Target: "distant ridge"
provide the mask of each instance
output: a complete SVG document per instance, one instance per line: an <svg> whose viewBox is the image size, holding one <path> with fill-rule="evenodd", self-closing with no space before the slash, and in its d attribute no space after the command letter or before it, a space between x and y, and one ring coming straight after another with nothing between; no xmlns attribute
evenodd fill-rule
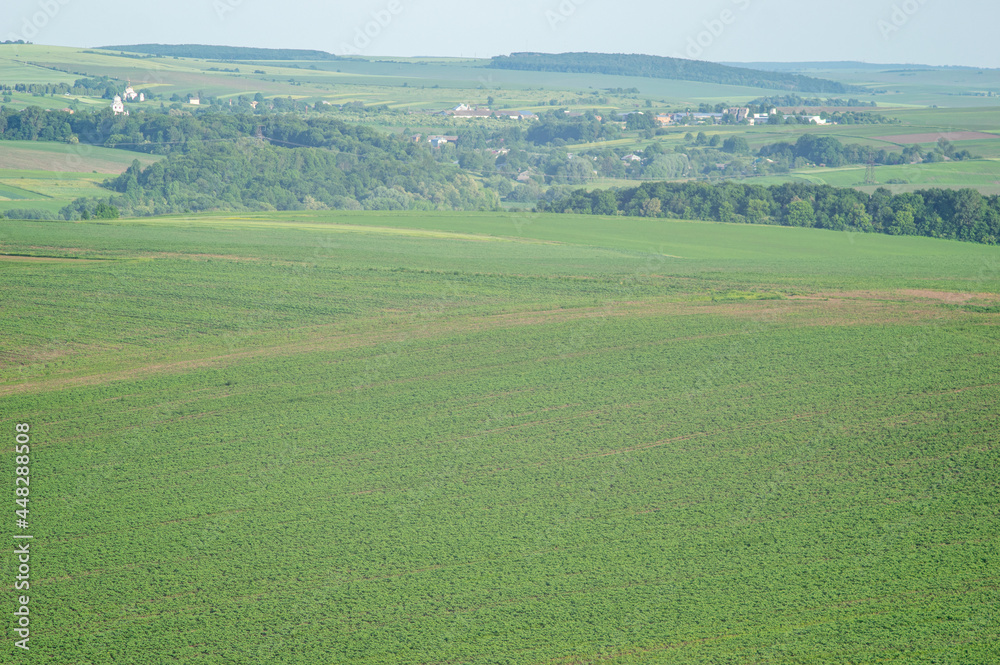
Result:
<svg viewBox="0 0 1000 665"><path fill-rule="evenodd" d="M813 70L827 71L842 70L886 71L929 70L985 70L991 68L956 65L943 65L939 66L911 63L904 64L896 63L870 63L858 61L809 61L805 62L728 62L719 63L727 66L752 68L772 72L797 72Z"/></svg>
<svg viewBox="0 0 1000 665"><path fill-rule="evenodd" d="M728 66L710 62L639 54L606 54L585 52L554 54L523 52L492 58L488 67L502 69L588 73L686 80L717 84L746 86L790 91L832 93L867 92L866 89L828 80L787 73Z"/></svg>
<svg viewBox="0 0 1000 665"><path fill-rule="evenodd" d="M119 51L173 57L183 57L216 60L341 60L338 56L323 51L295 49L278 49L192 44L139 44L95 47L101 50Z"/></svg>

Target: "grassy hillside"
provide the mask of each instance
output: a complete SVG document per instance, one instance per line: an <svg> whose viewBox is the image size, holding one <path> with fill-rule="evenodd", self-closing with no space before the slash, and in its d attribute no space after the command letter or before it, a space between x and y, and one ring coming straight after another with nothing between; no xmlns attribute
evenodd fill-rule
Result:
<svg viewBox="0 0 1000 665"><path fill-rule="evenodd" d="M137 158L143 166L157 161L160 157L94 146L32 141L0 141L0 205L0 214L8 210L33 209L57 213L72 201L80 197L107 197L111 192L98 186L111 175L122 173Z"/></svg>
<svg viewBox="0 0 1000 665"><path fill-rule="evenodd" d="M0 74L6 80L32 82L70 82L82 75L127 78L140 87L168 95L201 91L207 95L220 96L260 93L337 102L362 101L368 104L396 104L439 110L463 102L485 104L488 95L503 101L503 107L526 108L545 107L553 97L563 105L577 106L575 100L602 88L639 88L642 96L613 96L616 102L628 102L638 107L645 97L683 105L692 103L749 100L762 94L760 87L652 79L641 76L547 72L507 71L487 68L489 59L371 59L351 58L332 61L309 59L287 60L244 60L224 68L240 68L240 72L223 72L218 61L183 57L135 58L114 52L35 45L0 45Z"/></svg>
<svg viewBox="0 0 1000 665"><path fill-rule="evenodd" d="M932 188L974 188L985 194L1000 194L1000 163L996 160L981 160L968 162L954 162L897 166L881 166L876 169L876 181L895 192L909 191ZM805 179L818 184L827 184L838 187L854 187L865 183L866 170L864 166L836 169L806 169L793 173L791 177Z"/></svg>
<svg viewBox="0 0 1000 665"><path fill-rule="evenodd" d="M131 45L104 46L99 49L104 50L147 54L168 57L182 57L219 60L305 60L309 59L322 60L336 60L338 57L324 51L295 49L279 49L190 44L136 44Z"/></svg>
<svg viewBox="0 0 1000 665"><path fill-rule="evenodd" d="M416 663L886 662L988 664L1000 659L997 451L997 325L1000 273L994 248L961 243L785 228L528 214L270 214L175 217L115 223L0 222L2 300L0 388L4 426L32 425L30 531L42 548L32 562L32 613L45 619L31 643L34 656L57 653L61 662Z"/></svg>
<svg viewBox="0 0 1000 665"><path fill-rule="evenodd" d="M81 144L72 145L58 142L28 141L0 141L0 162L5 170L33 170L49 172L53 174L63 172L92 172L102 174L119 174L126 170L133 161L137 160L144 166L154 163L160 156Z"/></svg>

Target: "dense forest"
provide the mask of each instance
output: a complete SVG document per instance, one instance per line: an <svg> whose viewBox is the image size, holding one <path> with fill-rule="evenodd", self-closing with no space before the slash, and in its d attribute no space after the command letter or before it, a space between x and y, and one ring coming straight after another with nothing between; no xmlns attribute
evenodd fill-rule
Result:
<svg viewBox="0 0 1000 665"><path fill-rule="evenodd" d="M709 83L755 87L794 91L824 93L839 93L853 92L857 88L832 81L794 74L764 71L721 65L709 62L656 56L632 54L608 54L579 52L556 54L530 53L514 53L509 56L497 56L492 58L489 67L500 69L589 73L696 81Z"/></svg>
<svg viewBox="0 0 1000 665"><path fill-rule="evenodd" d="M996 245L1000 236L1000 196L984 196L974 189L932 189L894 195L887 188L878 188L872 195L856 190L800 183L792 183L770 186L740 184L731 182L715 185L699 182L680 183L646 183L636 188L588 191L581 189L553 202L540 201L536 210L569 213L637 216L793 226L954 239Z"/></svg>
<svg viewBox="0 0 1000 665"><path fill-rule="evenodd" d="M118 194L103 200L78 199L61 211L62 218L73 219L119 215L136 216L215 210L291 210L316 209L425 210L498 210L498 196L452 165L435 162L428 147L392 139L363 142L349 132L337 137L324 139L330 149L279 147L264 140L242 139L209 143L170 156L143 169L137 160L121 175L103 184ZM282 135L302 138L289 128Z"/></svg>
<svg viewBox="0 0 1000 665"><path fill-rule="evenodd" d="M341 60L338 56L320 50L286 49L277 49L191 44L138 44L97 47L101 49L122 52L140 53L168 57L182 57L212 60Z"/></svg>
<svg viewBox="0 0 1000 665"><path fill-rule="evenodd" d="M228 112L212 109L199 110L197 115L186 112L139 112L128 115L114 115L109 109L71 114L29 106L20 112L0 106L0 140L72 141L153 154L166 154L185 151L191 146L204 142L256 136L260 131L265 138L283 141L305 147L332 147L348 136L364 143L378 144L397 140L368 127L352 125L318 114L306 120L289 113L254 113L249 98L243 98L232 108L240 112Z"/></svg>

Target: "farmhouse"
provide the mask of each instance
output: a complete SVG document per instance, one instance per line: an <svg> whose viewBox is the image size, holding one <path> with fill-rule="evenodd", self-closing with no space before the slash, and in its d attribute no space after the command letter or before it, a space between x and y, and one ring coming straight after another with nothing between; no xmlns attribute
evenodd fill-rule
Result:
<svg viewBox="0 0 1000 665"><path fill-rule="evenodd" d="M460 111L454 111L450 113L451 116L457 118L487 118L493 115L492 111L488 109L484 109L476 108L477 109L472 109Z"/></svg>
<svg viewBox="0 0 1000 665"><path fill-rule="evenodd" d="M458 136L442 135L437 135L435 136L430 136L428 139L432 146L436 148L449 143L457 143Z"/></svg>
<svg viewBox="0 0 1000 665"><path fill-rule="evenodd" d="M451 109L439 112L440 115L458 118L487 118L492 116L493 112L487 108L471 107L465 104L461 104Z"/></svg>
<svg viewBox="0 0 1000 665"><path fill-rule="evenodd" d="M533 113L525 111L502 110L494 112L494 115L500 118L507 118L515 120L530 120L537 119L537 115Z"/></svg>
<svg viewBox="0 0 1000 665"><path fill-rule="evenodd" d="M801 121L809 124L824 125L830 124L828 120L823 118L819 115L806 115L783 115L783 121L794 120Z"/></svg>
<svg viewBox="0 0 1000 665"><path fill-rule="evenodd" d="M724 113L733 117L736 122L741 122L750 116L750 109L746 107L733 107L725 110Z"/></svg>
<svg viewBox="0 0 1000 665"><path fill-rule="evenodd" d="M695 120L699 124L710 122L714 123L723 119L728 114L720 113L698 112L681 112L672 114L673 122L680 122L688 118Z"/></svg>

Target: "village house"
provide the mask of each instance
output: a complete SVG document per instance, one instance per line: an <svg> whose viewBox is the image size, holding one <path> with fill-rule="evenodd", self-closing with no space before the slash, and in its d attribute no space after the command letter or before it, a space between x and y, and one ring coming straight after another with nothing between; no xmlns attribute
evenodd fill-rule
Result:
<svg viewBox="0 0 1000 665"><path fill-rule="evenodd" d="M568 109L563 111L566 116L572 118L577 118L585 116L585 113L577 111L569 111ZM595 119L600 122L602 120L602 116L598 115L594 115Z"/></svg>
<svg viewBox="0 0 1000 665"><path fill-rule="evenodd" d="M488 118L494 114L490 109L477 107L473 108L465 104L461 104L451 109L439 112L438 115L442 115L457 118Z"/></svg>
<svg viewBox="0 0 1000 665"><path fill-rule="evenodd" d="M489 109L483 109L477 108L475 109L471 109L460 111L452 111L449 115L456 118L490 118L494 113Z"/></svg>
<svg viewBox="0 0 1000 665"><path fill-rule="evenodd" d="M428 140L433 147L437 148L448 143L457 143L458 138L457 136L443 135L428 136Z"/></svg>
<svg viewBox="0 0 1000 665"><path fill-rule="evenodd" d="M680 112L672 114L672 118L674 122L681 122L689 118L693 119L699 124L711 121L713 123L720 122L728 114L720 113L696 112Z"/></svg>
<svg viewBox="0 0 1000 665"><path fill-rule="evenodd" d="M520 111L505 110L501 111L496 111L495 115L500 118L507 118L515 120L533 120L537 119L537 115L533 113L525 111Z"/></svg>
<svg viewBox="0 0 1000 665"><path fill-rule="evenodd" d="M733 107L725 110L723 114L729 115L738 123L748 119L750 115L750 109L746 107Z"/></svg>

